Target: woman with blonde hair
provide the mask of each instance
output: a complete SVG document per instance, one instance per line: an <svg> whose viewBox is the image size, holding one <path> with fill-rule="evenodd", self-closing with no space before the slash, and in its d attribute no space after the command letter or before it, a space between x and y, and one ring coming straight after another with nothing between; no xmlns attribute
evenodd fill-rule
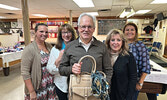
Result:
<svg viewBox="0 0 167 100"><path fill-rule="evenodd" d="M109 32L106 39L105 43L107 47L109 52L110 52L111 64L113 68L113 74L111 82L111 86L110 99L113 100L132 100L133 94L134 96L136 82L137 80L137 73L136 64L135 60L133 56L128 50L126 43L126 39L125 39L122 31L115 29L114 29L110 31Z"/></svg>

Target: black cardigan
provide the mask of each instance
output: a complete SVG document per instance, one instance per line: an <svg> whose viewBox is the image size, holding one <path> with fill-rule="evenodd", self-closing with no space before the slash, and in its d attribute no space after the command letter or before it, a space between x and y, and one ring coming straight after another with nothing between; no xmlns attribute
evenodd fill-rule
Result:
<svg viewBox="0 0 167 100"><path fill-rule="evenodd" d="M113 71L114 70L112 79L111 84L111 92L110 94L111 100L132 100L132 98L135 92L137 79L137 71L136 62L133 55L130 52L129 55L127 55L123 56L119 55L113 67Z"/></svg>

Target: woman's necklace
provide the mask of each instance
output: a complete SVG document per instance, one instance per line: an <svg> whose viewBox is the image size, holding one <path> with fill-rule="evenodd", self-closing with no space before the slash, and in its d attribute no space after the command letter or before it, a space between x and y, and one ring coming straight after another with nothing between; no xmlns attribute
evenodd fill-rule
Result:
<svg viewBox="0 0 167 100"><path fill-rule="evenodd" d="M38 47L41 52L41 50L44 51L46 53L48 53L48 51L45 46L46 45L39 45L38 43Z"/></svg>

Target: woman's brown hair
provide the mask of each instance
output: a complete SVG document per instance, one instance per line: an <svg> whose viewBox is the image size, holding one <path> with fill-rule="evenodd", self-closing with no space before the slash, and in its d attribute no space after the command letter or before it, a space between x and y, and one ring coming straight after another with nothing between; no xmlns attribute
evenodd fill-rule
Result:
<svg viewBox="0 0 167 100"><path fill-rule="evenodd" d="M128 26L133 26L135 28L136 34L134 40L135 41L137 41L138 37L138 29L136 24L132 23L128 23L124 26L123 30L123 33L125 33L125 28Z"/></svg>
<svg viewBox="0 0 167 100"><path fill-rule="evenodd" d="M56 44L55 45L56 48L60 50L61 50L63 41L62 36L62 30L65 29L66 29L72 33L72 36L71 41L75 40L77 36L75 31L73 27L69 24L65 24L61 25L61 26L58 31L58 35Z"/></svg>

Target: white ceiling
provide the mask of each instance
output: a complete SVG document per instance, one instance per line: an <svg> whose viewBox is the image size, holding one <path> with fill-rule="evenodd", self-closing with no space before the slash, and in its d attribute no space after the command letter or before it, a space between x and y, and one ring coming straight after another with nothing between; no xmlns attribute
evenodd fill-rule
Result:
<svg viewBox="0 0 167 100"><path fill-rule="evenodd" d="M93 0L95 7L93 8L80 8L72 1L74 0L28 0L29 12L29 17L32 18L38 18L32 15L33 14L43 14L49 16L49 18L58 17L69 17L69 10L72 10L72 15L73 17L77 17L83 12L91 12L98 11L99 14L99 16L118 16L123 9L124 8L129 6L129 0ZM146 10L150 9L151 11L146 14L156 14L162 12L166 12L167 10L167 4L153 4L155 5L149 4L154 0L130 0L130 5L136 10L134 11L142 10ZM22 18L22 12L21 10L17 11L6 10L1 8L0 9L0 16L3 16L9 18ZM21 0L0 0L0 3L3 4L16 7L21 9ZM99 11L102 9L111 9L108 11ZM5 13L14 13L13 15L7 14Z"/></svg>

